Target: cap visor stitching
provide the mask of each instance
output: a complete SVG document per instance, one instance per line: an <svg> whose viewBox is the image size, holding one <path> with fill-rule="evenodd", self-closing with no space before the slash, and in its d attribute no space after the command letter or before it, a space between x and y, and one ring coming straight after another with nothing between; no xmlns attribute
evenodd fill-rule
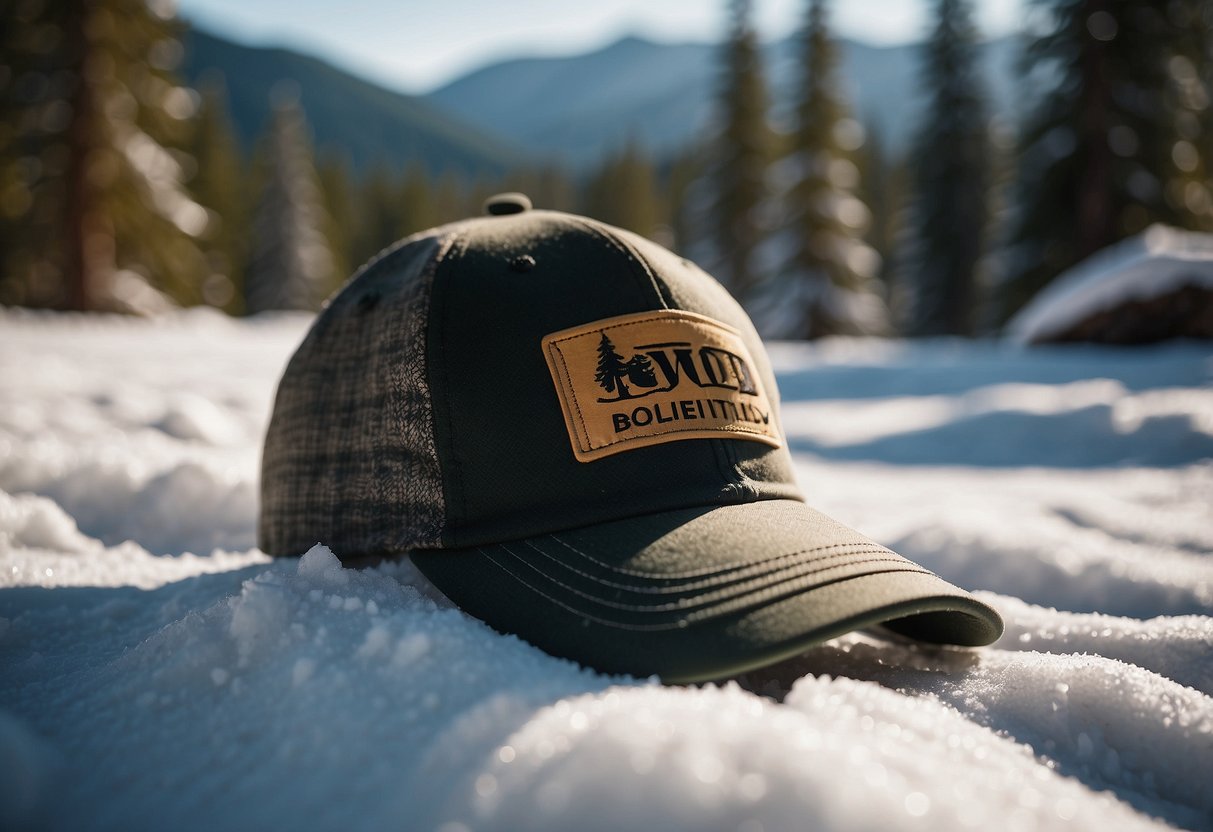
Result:
<svg viewBox="0 0 1213 832"><path fill-rule="evenodd" d="M842 576L816 583L807 583L803 577L791 580L795 585L780 593L768 592L754 594L763 596L747 603L735 602L698 613L693 613L671 622L652 624L634 624L593 614L552 596L540 589L511 570L488 553L478 549L488 561L519 583L555 605L577 616L609 628L627 631L666 631L682 629L692 624L765 603L773 603L783 597L804 593L834 583L865 578L876 574L910 572L936 577L932 573L917 569L909 568L876 570L855 575Z"/></svg>
<svg viewBox="0 0 1213 832"><path fill-rule="evenodd" d="M871 541L864 540L846 543L838 543L812 547L778 555L763 560L733 561L724 563L711 570L686 570L670 572L659 576L649 572L616 566L598 559L569 543L552 532L548 536L582 558L599 567L617 574L652 580L673 580L706 578L727 572L749 568L792 555L807 554L849 547L875 548L893 555L897 553Z"/></svg>
<svg viewBox="0 0 1213 832"><path fill-rule="evenodd" d="M746 580L758 579L766 575L780 572L781 568L772 565L780 561L792 561L781 571L786 571L793 566L810 562L819 563L868 554L885 554L904 560L887 549L871 544L845 544L843 545L861 547L855 550L811 557L806 557L819 550L802 550L783 554L754 562L750 567L719 571L705 576L718 575L723 578L717 581L701 580L661 585L654 585L659 581L665 581L664 575L643 575L652 582L648 585L618 583L579 569L535 545L532 541L526 540L525 545L567 570L604 586L642 594L663 595L706 588L720 588ZM608 565L603 565L609 572L617 572Z"/></svg>
<svg viewBox="0 0 1213 832"><path fill-rule="evenodd" d="M560 588L602 606L627 612L646 614L673 612L682 613L762 592L786 582L850 566L884 563L910 567L914 571L933 574L897 556L868 558L805 569L793 567L787 569L774 571L764 576L733 584L718 591L698 594L674 603L637 605L603 599L578 589L561 581L522 558L503 544L496 544L498 548Z"/></svg>

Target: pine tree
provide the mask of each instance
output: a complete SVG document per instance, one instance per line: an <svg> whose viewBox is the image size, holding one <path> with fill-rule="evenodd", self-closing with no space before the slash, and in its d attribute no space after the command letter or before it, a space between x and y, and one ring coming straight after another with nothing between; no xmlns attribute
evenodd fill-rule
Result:
<svg viewBox="0 0 1213 832"><path fill-rule="evenodd" d="M400 224L393 239L430 228L438 224L432 197L429 175L420 163L413 163L406 168L398 193L399 219Z"/></svg>
<svg viewBox="0 0 1213 832"><path fill-rule="evenodd" d="M254 213L252 254L246 277L245 296L246 311L251 314L272 310L315 310L335 283L332 259L323 231L325 221L303 113L297 101L282 95L276 104L262 153L265 183Z"/></svg>
<svg viewBox="0 0 1213 832"><path fill-rule="evenodd" d="M558 164L544 166L536 173L534 186L525 192L531 196L536 206L547 209L565 211L574 211L577 204L575 187L564 167Z"/></svg>
<svg viewBox="0 0 1213 832"><path fill-rule="evenodd" d="M978 304L979 268L984 249L990 169L989 127L977 62L978 35L968 0L935 0L935 28L923 51L923 85L931 95L913 149L914 194L910 213L910 250L905 282L911 294L911 331L924 335L973 335Z"/></svg>
<svg viewBox="0 0 1213 832"><path fill-rule="evenodd" d="M537 167L519 168L510 171L505 177L494 184L485 196L508 191L516 191L526 194L531 200L535 208L573 212L583 210L580 190L570 177L568 171L558 162Z"/></svg>
<svg viewBox="0 0 1213 832"><path fill-rule="evenodd" d="M206 228L207 212L187 196L181 186L191 162L178 148L186 140L195 97L177 84L171 72L182 55L169 3L140 0L11 0L0 7L0 126L0 243L0 295L5 301L79 309L150 309L165 302L147 283L153 283L182 301L193 302L206 264L194 240Z"/></svg>
<svg viewBox="0 0 1213 832"><path fill-rule="evenodd" d="M860 176L851 156L863 143L862 127L848 116L846 104L838 82L836 48L828 28L825 0L810 0L802 36L802 79L797 110L797 122L788 155L780 161L776 178L789 184L782 197L784 220L782 231L771 240L769 259L775 262L775 276L767 285L755 309L761 327L773 334L796 338L814 338L835 334L876 334L888 331L888 314L877 284L879 257L862 239L871 217L868 209L856 196Z"/></svg>
<svg viewBox="0 0 1213 832"><path fill-rule="evenodd" d="M722 53L723 68L716 103L717 127L704 152L703 175L687 189L686 223L694 229L686 249L688 254L707 268L738 298L745 301L761 278L755 255L768 230L763 220L763 209L769 198L766 176L773 152L773 135L767 120L767 94L759 42L751 24L751 1L730 0L730 31Z"/></svg>
<svg viewBox="0 0 1213 832"><path fill-rule="evenodd" d="M598 348L599 357L595 381L608 393L618 392L616 399L630 398L631 394L623 381L628 374L628 367L621 356L615 350L615 346L604 332Z"/></svg>
<svg viewBox="0 0 1213 832"><path fill-rule="evenodd" d="M1213 206L1201 151L1213 142L1209 115L1210 98L1209 77L1200 75L1207 59L1212 16L1195 0L1155 3L1142 0L1035 0L1048 14L1049 30L1029 46L1024 63L1051 86L1030 114L1020 139L1018 188L1007 270L999 295L998 318L1005 320L1062 271L1100 249L1139 232L1154 221L1190 228L1209 228Z"/></svg>
<svg viewBox="0 0 1213 832"><path fill-rule="evenodd" d="M495 189L488 189L489 193L477 193L456 175L453 171L447 170L431 183L430 193L431 219L428 225L439 225L481 214L483 202Z"/></svg>
<svg viewBox="0 0 1213 832"><path fill-rule="evenodd" d="M325 235L329 243L335 277L340 282L347 278L362 261L354 250L354 240L363 221L362 207L356 197L356 187L348 158L344 155L330 154L317 163L317 170L326 218Z"/></svg>
<svg viewBox="0 0 1213 832"><path fill-rule="evenodd" d="M599 220L636 232L644 236L651 236L661 223L661 212L652 162L635 142L629 141L618 155L608 157L590 178L585 189L583 212Z"/></svg>
<svg viewBox="0 0 1213 832"><path fill-rule="evenodd" d="M693 185L702 174L703 159L701 150L693 146L673 156L663 177L660 191L665 197L665 223L670 230L669 249L681 252L689 251L696 232L692 226L688 204Z"/></svg>
<svg viewBox="0 0 1213 832"><path fill-rule="evenodd" d="M405 221L399 198L400 188L396 172L384 162L380 161L373 165L362 176L355 188L358 219L350 234L351 261L362 264L399 238Z"/></svg>
<svg viewBox="0 0 1213 832"><path fill-rule="evenodd" d="M873 121L872 126L864 128L865 142L856 155L856 163L859 170L860 180L857 196L869 208L871 219L864 239L880 258L879 278L883 286L883 295L892 297L894 275L898 265L898 240L902 230L907 176L907 166L904 159L896 155L888 146L881 128Z"/></svg>
<svg viewBox="0 0 1213 832"><path fill-rule="evenodd" d="M228 114L225 85L221 76L212 76L201 84L201 101L192 148L197 163L195 173L189 184L190 190L199 203L208 210L209 223L201 239L210 273L202 285L202 299L209 304L226 308L231 312L239 312L242 301L243 274L248 248L248 206L245 163Z"/></svg>

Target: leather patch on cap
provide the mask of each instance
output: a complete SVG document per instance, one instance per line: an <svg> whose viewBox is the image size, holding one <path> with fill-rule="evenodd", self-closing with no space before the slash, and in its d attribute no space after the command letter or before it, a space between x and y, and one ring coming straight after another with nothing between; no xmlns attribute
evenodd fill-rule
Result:
<svg viewBox="0 0 1213 832"><path fill-rule="evenodd" d="M550 334L543 339L543 349L559 397L574 455L580 462L588 462L626 450L685 439L706 438L749 439L778 447L782 445L768 398L740 332L706 316L678 310L661 310L611 318Z"/></svg>

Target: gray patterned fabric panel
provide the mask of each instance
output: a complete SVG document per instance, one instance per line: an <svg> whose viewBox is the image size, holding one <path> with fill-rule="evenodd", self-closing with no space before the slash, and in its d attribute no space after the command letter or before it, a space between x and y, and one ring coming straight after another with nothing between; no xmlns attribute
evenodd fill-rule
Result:
<svg viewBox="0 0 1213 832"><path fill-rule="evenodd" d="M444 497L433 427L431 399L424 356L434 267L450 234L406 240L368 265L324 309L283 374L266 440L262 468L260 546L271 555L300 554L319 541L331 547L340 558L438 545L445 521Z"/></svg>

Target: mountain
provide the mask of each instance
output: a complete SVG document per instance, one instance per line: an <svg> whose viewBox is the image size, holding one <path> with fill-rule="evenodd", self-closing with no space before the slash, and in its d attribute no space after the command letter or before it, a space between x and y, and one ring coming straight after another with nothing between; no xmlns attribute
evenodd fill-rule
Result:
<svg viewBox="0 0 1213 832"><path fill-rule="evenodd" d="M593 52L569 57L523 58L493 63L459 78L424 96L411 96L384 89L314 58L284 49L243 46L195 28L186 33L183 75L194 84L208 74L221 73L226 81L232 117L241 140L250 148L267 118L271 91L280 80L296 82L319 152L342 152L362 171L380 159L398 167L419 159L432 172L453 171L470 177L493 176L535 160L560 161L584 169L633 138L660 157L682 150L707 129L718 75L716 44L667 44L629 36ZM919 83L919 45L875 46L842 39L842 76L846 78L853 113L867 125L879 128L892 151L905 150L916 128L925 94ZM980 54L994 113L1011 124L1022 107L1014 69L1020 45L1014 36L984 42ZM799 72L795 37L768 44L766 56L776 118L786 122Z"/></svg>
<svg viewBox="0 0 1213 832"><path fill-rule="evenodd" d="M514 59L490 65L462 77L429 94L429 101L475 125L492 126L497 132L546 156L556 155L576 164L587 164L633 137L643 142L648 149L664 155L685 145L709 114L717 48L707 44L661 44L630 36L592 53L569 57Z"/></svg>
<svg viewBox="0 0 1213 832"><path fill-rule="evenodd" d="M186 80L196 85L206 75L221 74L226 82L230 110L236 131L245 147L250 148L262 131L270 109L271 91L282 81L294 81L300 92L300 101L312 127L317 152L344 152L355 167L363 171L380 160L401 168L415 159L435 174L448 170L468 176L496 176L527 161L527 153L507 139L458 118L425 98L392 92L336 68L320 60L283 49L242 46L193 27L182 38L186 53L181 72Z"/></svg>
<svg viewBox="0 0 1213 832"><path fill-rule="evenodd" d="M708 124L717 76L717 47L709 44L665 44L630 36L594 52L580 56L508 60L478 69L428 94L429 101L483 129L489 129L546 156L559 156L576 165L588 164L632 137L660 156L679 149L701 134ZM842 75L847 79L853 113L864 122L881 130L892 149L905 149L916 127L925 93L919 86L918 44L878 47L843 39L841 43ZM1018 53L1017 38L1005 37L982 44L981 60L995 114L1013 119L1017 101L1014 66ZM788 111L798 74L797 41L791 37L767 45L766 57L777 117Z"/></svg>

